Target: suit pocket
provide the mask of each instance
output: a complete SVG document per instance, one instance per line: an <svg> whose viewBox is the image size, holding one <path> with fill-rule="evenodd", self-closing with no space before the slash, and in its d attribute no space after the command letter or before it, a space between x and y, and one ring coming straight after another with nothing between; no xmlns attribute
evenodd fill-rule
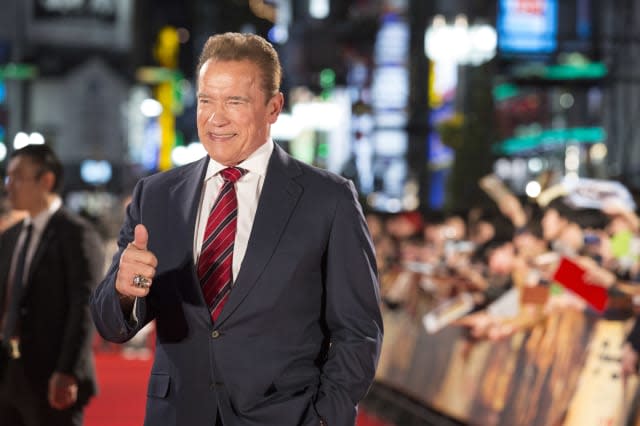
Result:
<svg viewBox="0 0 640 426"><path fill-rule="evenodd" d="M166 374L151 374L149 381L147 395L148 397L159 398L166 398L169 392L170 388L170 376Z"/></svg>
<svg viewBox="0 0 640 426"><path fill-rule="evenodd" d="M277 393L290 397L297 397L308 393L308 391L317 389L318 379L316 376L286 376L277 378L264 394L267 396Z"/></svg>

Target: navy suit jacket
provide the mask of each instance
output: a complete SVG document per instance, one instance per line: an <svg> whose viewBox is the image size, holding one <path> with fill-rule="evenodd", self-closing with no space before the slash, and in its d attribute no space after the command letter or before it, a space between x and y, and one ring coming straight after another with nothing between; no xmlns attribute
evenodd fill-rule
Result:
<svg viewBox="0 0 640 426"><path fill-rule="evenodd" d="M225 425L318 425L321 417L330 425L351 425L355 423L357 403L366 393L373 379L382 339L382 325L374 250L353 185L347 180L293 159L276 146L269 163L246 253L230 296L216 323L212 324L199 284L193 258L194 230L208 157L195 163L143 179L136 186L119 239L119 250L107 275L91 298L93 318L102 337L115 342L125 342L150 321L156 319L157 343L148 389L145 425L213 425L218 412ZM114 288L120 254L133 238L134 226L143 223L149 231L148 247L158 258L157 272L149 296L138 300L136 307L137 322L129 322L123 314Z"/></svg>

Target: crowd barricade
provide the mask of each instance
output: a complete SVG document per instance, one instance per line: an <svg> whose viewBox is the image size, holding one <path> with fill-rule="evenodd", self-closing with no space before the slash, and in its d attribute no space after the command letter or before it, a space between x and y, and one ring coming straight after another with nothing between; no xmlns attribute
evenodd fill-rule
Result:
<svg viewBox="0 0 640 426"><path fill-rule="evenodd" d="M548 316L538 324L502 339L473 340L464 328L450 325L433 334L426 331L419 310L412 312L402 309L384 309L385 336L376 377L378 383L392 388L428 407L467 424L487 426L495 425L564 426L640 425L636 399L638 381L635 376L624 383L620 373L621 348L633 320L610 320L589 311L565 309Z"/></svg>

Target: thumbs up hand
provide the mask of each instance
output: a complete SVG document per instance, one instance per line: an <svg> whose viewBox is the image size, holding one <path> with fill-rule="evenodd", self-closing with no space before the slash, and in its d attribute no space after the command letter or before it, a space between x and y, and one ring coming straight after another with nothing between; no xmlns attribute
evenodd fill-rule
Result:
<svg viewBox="0 0 640 426"><path fill-rule="evenodd" d="M147 249L148 240L149 236L146 227L142 224L137 224L134 230L134 239L123 252L120 259L119 267L116 279L116 291L125 299L133 300L136 297L143 297L147 295L156 272L157 263L157 259L155 255Z"/></svg>

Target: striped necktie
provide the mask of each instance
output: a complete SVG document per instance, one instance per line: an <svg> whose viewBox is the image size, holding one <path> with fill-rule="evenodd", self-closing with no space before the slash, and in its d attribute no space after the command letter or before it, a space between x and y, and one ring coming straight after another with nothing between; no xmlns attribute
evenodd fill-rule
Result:
<svg viewBox="0 0 640 426"><path fill-rule="evenodd" d="M219 194L213 206L208 218L201 251L197 267L198 274L204 297L209 309L213 322L217 319L229 295L233 283L232 272L233 251L237 225L237 200L235 188L235 182L248 171L243 169L232 167L223 169L220 173L224 181Z"/></svg>

